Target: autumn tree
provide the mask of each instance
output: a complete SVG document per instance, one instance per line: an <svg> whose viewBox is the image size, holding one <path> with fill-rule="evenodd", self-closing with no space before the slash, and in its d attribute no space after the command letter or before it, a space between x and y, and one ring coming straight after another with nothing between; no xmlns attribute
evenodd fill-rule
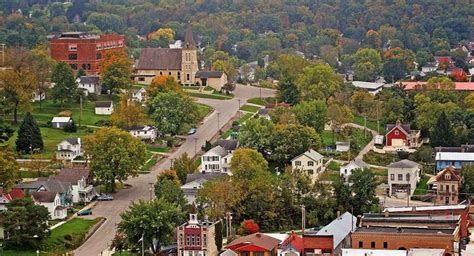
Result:
<svg viewBox="0 0 474 256"><path fill-rule="evenodd" d="M351 111L350 108L345 105L338 104L334 103L333 103L328 106L327 113L327 120L329 121L330 125L333 135L333 142L335 141L335 137L334 136L336 132L341 130L344 124L349 123L353 120L353 116Z"/></svg>
<svg viewBox="0 0 474 256"><path fill-rule="evenodd" d="M212 180L205 183L202 188L198 190L197 203L202 206L206 205L207 207L204 208L204 213L211 219L215 220L220 219L225 217L227 212L236 208L242 199L241 191L234 183L230 181L230 176L226 176L213 180Z"/></svg>
<svg viewBox="0 0 474 256"><path fill-rule="evenodd" d="M174 160L171 169L175 170L177 175L179 178L181 182L181 184L185 184L186 182L187 175L195 172L199 166L198 162L193 159L193 158L189 157L187 153L185 152L179 157Z"/></svg>
<svg viewBox="0 0 474 256"><path fill-rule="evenodd" d="M51 79L55 84L52 90L52 98L60 103L62 107L65 102L74 100L77 95L77 87L75 79L73 72L71 68L67 63L63 62L58 62L54 67L52 72Z"/></svg>
<svg viewBox="0 0 474 256"><path fill-rule="evenodd" d="M131 136L128 132L120 130L116 128L101 128L93 134L85 137L84 142L85 153L90 157L90 168L99 184L104 184L108 192L115 192L116 185L115 181L123 182L130 176L136 176L140 167L145 163L146 157L146 147L140 140Z"/></svg>
<svg viewBox="0 0 474 256"><path fill-rule="evenodd" d="M16 142L16 151L24 153L31 153L34 151L39 151L43 150L44 145L40 129L38 125L33 117L30 112L27 112L18 130L18 134Z"/></svg>
<svg viewBox="0 0 474 256"><path fill-rule="evenodd" d="M252 219L245 219L240 225L238 232L241 235L248 235L252 234L257 233L260 231L260 228L258 224Z"/></svg>
<svg viewBox="0 0 474 256"><path fill-rule="evenodd" d="M112 94L118 93L122 89L126 89L130 87L131 83L131 62L124 51L114 51L113 52L109 52L103 57L102 68L101 66L102 84L103 88L107 90Z"/></svg>
<svg viewBox="0 0 474 256"><path fill-rule="evenodd" d="M150 85L148 86L146 91L148 99L149 98L153 98L159 93L174 91L175 92L183 92L183 91L180 85L173 79L175 78L171 76L161 75L163 76L158 76L154 78Z"/></svg>
<svg viewBox="0 0 474 256"><path fill-rule="evenodd" d="M459 68L454 68L456 69L453 69L450 76L457 82L463 82L467 81L467 75L465 71L463 69Z"/></svg>
<svg viewBox="0 0 474 256"><path fill-rule="evenodd" d="M236 67L230 61L224 60L216 60L212 65L212 70L225 72L224 73L227 75L228 80L231 82L235 80L235 77L237 73Z"/></svg>
<svg viewBox="0 0 474 256"><path fill-rule="evenodd" d="M154 32L151 33L151 39L156 40L159 42L161 47L167 47L169 43L173 41L175 37L175 31L171 28L160 28Z"/></svg>
<svg viewBox="0 0 474 256"><path fill-rule="evenodd" d="M132 100L129 94L125 93L120 95L120 101L118 105L112 114L111 117L112 124L123 129L128 129L134 126L140 125L144 123L146 119L145 109L139 102Z"/></svg>
<svg viewBox="0 0 474 256"><path fill-rule="evenodd" d="M326 99L342 88L343 82L342 78L338 75L335 72L328 64L319 64L321 63L308 66L303 69L303 73L298 77L297 84L303 100L320 99Z"/></svg>
<svg viewBox="0 0 474 256"><path fill-rule="evenodd" d="M16 160L15 154L12 149L8 146L0 146L0 183L3 184L3 191L8 192L12 189L16 182L19 178L19 166Z"/></svg>

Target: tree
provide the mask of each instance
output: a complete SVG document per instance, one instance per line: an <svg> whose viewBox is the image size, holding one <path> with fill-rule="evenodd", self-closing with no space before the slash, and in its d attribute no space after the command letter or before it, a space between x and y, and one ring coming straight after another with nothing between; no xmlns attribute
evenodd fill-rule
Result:
<svg viewBox="0 0 474 256"><path fill-rule="evenodd" d="M186 204L186 199L185 199L183 191L181 189L180 184L175 184L177 183L172 180L166 179L160 179L162 180L157 181L154 186L154 190L156 198L162 199L170 203L179 204L183 208Z"/></svg>
<svg viewBox="0 0 474 256"><path fill-rule="evenodd" d="M14 130L0 118L0 144L5 142L7 141L13 136Z"/></svg>
<svg viewBox="0 0 474 256"><path fill-rule="evenodd" d="M155 77L147 89L147 94L148 98L154 98L158 93L169 92L173 91L176 92L183 92L181 86L174 79L174 77L170 76L162 75L164 76L159 76Z"/></svg>
<svg viewBox="0 0 474 256"><path fill-rule="evenodd" d="M173 230L184 221L184 217L185 215L180 205L168 202L161 198L150 201L139 200L138 202L133 202L129 209L121 214L121 221L117 224L118 231L124 234L128 245L133 248L141 243L140 239L143 239L144 247L150 249L154 255L158 253L162 245L170 244L174 239L173 234Z"/></svg>
<svg viewBox="0 0 474 256"><path fill-rule="evenodd" d="M407 75L408 71L406 64L403 60L399 59L388 59L383 65L383 74L386 81L390 81L394 83L405 77Z"/></svg>
<svg viewBox="0 0 474 256"><path fill-rule="evenodd" d="M474 93L471 93L464 98L464 103L466 107L466 109L473 109L474 111Z"/></svg>
<svg viewBox="0 0 474 256"><path fill-rule="evenodd" d="M332 184L332 186L334 190L334 194L336 201L338 205L338 210L342 212L346 211L351 210L352 205L354 204L352 190L350 186L344 182L344 180L342 176L338 176L338 178Z"/></svg>
<svg viewBox="0 0 474 256"><path fill-rule="evenodd" d="M431 62L434 62L435 59L434 58L430 51L429 51L425 49L422 49L416 52L416 62L418 63L418 67L420 68Z"/></svg>
<svg viewBox="0 0 474 256"><path fill-rule="evenodd" d="M42 151L44 146L40 129L30 112L27 112L18 130L18 136L16 142L16 151L24 153L31 153L36 150Z"/></svg>
<svg viewBox="0 0 474 256"><path fill-rule="evenodd" d="M238 232L241 235L248 235L252 234L257 233L260 231L259 225L252 219L247 219L243 221L240 226Z"/></svg>
<svg viewBox="0 0 474 256"><path fill-rule="evenodd" d="M56 62L50 56L48 47L45 45L39 45L31 50L32 58L32 63L33 71L36 76L36 80L38 84L37 89L41 91L45 91L47 86L46 82L50 79L51 75L51 70L55 65ZM42 109L42 100L41 97L39 101L40 109Z"/></svg>
<svg viewBox="0 0 474 256"><path fill-rule="evenodd" d="M403 98L397 95L393 95L395 96L388 98L388 100L384 101L383 109L384 115L384 119L385 123L394 123L398 120L403 121L405 120L404 115L404 108L405 104Z"/></svg>
<svg viewBox="0 0 474 256"><path fill-rule="evenodd" d="M380 34L376 31L371 29L372 30L368 30L366 34L366 41L368 45L372 48L377 49L381 48L383 42L382 41Z"/></svg>
<svg viewBox="0 0 474 256"><path fill-rule="evenodd" d="M92 135L85 137L84 142L85 153L90 157L90 168L99 184L104 184L109 192L115 192L115 181L123 182L131 175L136 177L138 169L145 163L146 157L146 146L138 139L131 136L128 132L120 130L116 128L101 128Z"/></svg>
<svg viewBox="0 0 474 256"><path fill-rule="evenodd" d="M460 190L460 194L462 199L468 199L473 193L474 195L474 166L464 166L462 169L461 173L463 180Z"/></svg>
<svg viewBox="0 0 474 256"><path fill-rule="evenodd" d="M427 90L443 90L441 91L448 90L453 90L455 87L455 85L453 81L447 77L433 77L429 79L428 80L425 86Z"/></svg>
<svg viewBox="0 0 474 256"><path fill-rule="evenodd" d="M197 203L202 206L208 206L204 208L204 213L211 219L215 220L220 219L225 217L227 212L233 209L239 205L242 199L242 191L236 186L234 182L231 182L229 176L225 176L214 180L212 180L205 183L202 188L198 190Z"/></svg>
<svg viewBox="0 0 474 256"><path fill-rule="evenodd" d="M218 60L213 63L212 64L212 70L225 72L224 73L227 75L228 80L231 82L235 80L235 77L237 73L235 66L230 61L226 60Z"/></svg>
<svg viewBox="0 0 474 256"><path fill-rule="evenodd" d="M175 36L175 31L171 28L160 28L154 32L152 32L151 37L155 40L162 41L166 42L166 44L173 41Z"/></svg>
<svg viewBox="0 0 474 256"><path fill-rule="evenodd" d="M26 198L14 200L7 204L8 211L3 211L0 223L5 230L6 236L8 238L6 242L8 248L19 248L23 249L28 248L35 249L39 248L41 241L49 236L50 234L48 226L49 213L47 208L43 206L34 204L31 198L25 197Z"/></svg>
<svg viewBox="0 0 474 256"><path fill-rule="evenodd" d="M237 179L243 179L247 180L251 179L260 172L268 170L268 162L264 159L262 154L257 151L253 149L243 148L238 148L233 154L230 164L230 168L232 171L232 175Z"/></svg>
<svg viewBox="0 0 474 256"><path fill-rule="evenodd" d="M102 84L103 88L107 90L110 94L114 94L118 93L122 89L127 89L130 87L131 81L130 79L132 74L131 71L131 63L124 51L115 51L113 52L108 52L104 57L104 58L101 70L102 80Z"/></svg>
<svg viewBox="0 0 474 256"><path fill-rule="evenodd" d="M374 81L379 73L381 69L382 60L380 54L374 49L361 48L354 54L353 61L354 59L353 69L355 73L356 80L369 81Z"/></svg>
<svg viewBox="0 0 474 256"><path fill-rule="evenodd" d="M175 159L171 168L171 169L175 170L177 175L179 178L181 182L181 184L185 184L186 182L187 175L195 172L199 166L198 162L196 161L192 158L191 159L185 151L180 157Z"/></svg>
<svg viewBox="0 0 474 256"><path fill-rule="evenodd" d="M454 68L456 69L453 69L450 76L455 80L453 81L459 82L463 82L467 81L467 75L465 71L463 69L459 68Z"/></svg>
<svg viewBox="0 0 474 256"><path fill-rule="evenodd" d="M143 106L138 102L131 99L130 94L120 94L120 101L117 107L112 114L111 117L112 124L123 129L128 129L134 126L140 125L144 123L146 119L145 110Z"/></svg>
<svg viewBox="0 0 474 256"><path fill-rule="evenodd" d="M239 139L240 147L247 148L252 148L265 155L268 153L274 126L272 122L264 118L257 118L255 119L251 119L245 122L242 126L240 130Z"/></svg>
<svg viewBox="0 0 474 256"><path fill-rule="evenodd" d="M451 121L447 118L446 113L443 111L438 117L437 119L436 126L433 132L430 137L431 139L431 143L434 147L445 146L443 147L449 146L453 146L455 142L455 136L453 128L451 125Z"/></svg>
<svg viewBox="0 0 474 256"><path fill-rule="evenodd" d="M320 99L326 99L342 88L343 82L342 78L334 72L334 70L327 64L314 64L304 68L303 73L298 77L297 84L303 100Z"/></svg>
<svg viewBox="0 0 474 256"><path fill-rule="evenodd" d="M276 125L273 133L272 134L270 146L271 150L270 158L281 166L288 162L295 157L303 153L311 148L318 149L322 145L320 137L316 131L313 128L300 125L292 124L287 125Z"/></svg>
<svg viewBox="0 0 474 256"><path fill-rule="evenodd" d="M325 102L321 100L314 100L310 101L305 101L298 104L292 108L292 110L300 124L314 128L319 134L324 130L324 126L326 122L327 118L327 108Z"/></svg>
<svg viewBox="0 0 474 256"><path fill-rule="evenodd" d="M76 75L76 78L80 78L82 76L86 76L86 74L85 70L81 67L78 71Z"/></svg>
<svg viewBox="0 0 474 256"><path fill-rule="evenodd" d="M155 96L147 101L149 112L159 131L165 134L177 134L183 130L186 124L191 124L197 120L197 106L193 99L182 93L171 91L169 92L165 92L159 93Z"/></svg>
<svg viewBox="0 0 474 256"><path fill-rule="evenodd" d="M15 184L19 177L19 166L16 160L15 154L12 149L8 146L0 146L0 182L3 188L3 192L8 193Z"/></svg>
<svg viewBox="0 0 474 256"><path fill-rule="evenodd" d="M278 88L277 95L279 101L285 102L292 105L296 104L298 102L300 97L300 93L298 88L295 83L291 80L286 79L282 81L281 80L278 84Z"/></svg>
<svg viewBox="0 0 474 256"><path fill-rule="evenodd" d="M294 111L293 112L290 108L283 106L279 106L271 109L268 113L269 116L271 121L276 124L298 124L298 120L296 118Z"/></svg>
<svg viewBox="0 0 474 256"><path fill-rule="evenodd" d="M64 102L73 100L77 95L77 88L75 78L73 72L71 68L67 63L63 62L58 62L55 66L53 70L51 79L55 84L52 90L52 98L60 102L61 106L65 103Z"/></svg>
<svg viewBox="0 0 474 256"><path fill-rule="evenodd" d="M71 122L67 123L63 128L64 131L69 133L73 133L77 132L77 126L74 121L75 120L71 119Z"/></svg>
<svg viewBox="0 0 474 256"><path fill-rule="evenodd" d="M334 135L336 132L341 130L344 124L351 122L354 118L348 106L333 103L329 105L327 112L327 120L329 121L331 129L333 133L333 143L334 141Z"/></svg>
<svg viewBox="0 0 474 256"><path fill-rule="evenodd" d="M367 92L361 91L357 91L352 95L351 100L352 108L355 113L365 116L367 116L369 112L373 111L374 101L374 96L371 94Z"/></svg>
<svg viewBox="0 0 474 256"><path fill-rule="evenodd" d="M352 174L349 179L352 184L353 204L354 213L352 214L357 215L369 212L377 212L380 208L379 204L379 200L376 195L375 190L378 184L375 175L368 169L357 169L352 171Z"/></svg>
<svg viewBox="0 0 474 256"><path fill-rule="evenodd" d="M297 77L297 75L301 73L306 66L308 66L309 62L303 58L297 55L281 54L275 61L270 63L268 68L270 76L274 77L280 81L294 81Z"/></svg>

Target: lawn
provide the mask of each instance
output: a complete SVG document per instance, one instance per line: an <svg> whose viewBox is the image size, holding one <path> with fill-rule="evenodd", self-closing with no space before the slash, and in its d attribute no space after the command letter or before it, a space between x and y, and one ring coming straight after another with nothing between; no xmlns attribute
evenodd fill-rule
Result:
<svg viewBox="0 0 474 256"><path fill-rule="evenodd" d="M379 130L378 129L377 121L367 118L367 128L371 129L375 131ZM364 126L364 117L360 116L354 115L353 123L355 123ZM381 124L380 128L382 132L383 131L382 124Z"/></svg>
<svg viewBox="0 0 474 256"><path fill-rule="evenodd" d="M332 161L328 164L327 169L328 170L335 171L339 172L340 168L340 164L334 161Z"/></svg>
<svg viewBox="0 0 474 256"><path fill-rule="evenodd" d="M147 146L147 150L152 152L159 153L166 153L168 152L170 148L168 147L155 147L148 145Z"/></svg>
<svg viewBox="0 0 474 256"><path fill-rule="evenodd" d="M257 112L257 111L261 108L256 106L250 105L245 105L241 107L240 110L253 113Z"/></svg>
<svg viewBox="0 0 474 256"><path fill-rule="evenodd" d="M253 115L252 113L246 113L237 120L240 125L244 124L244 123L250 119ZM226 139L232 134L232 128L228 128L221 136L221 138Z"/></svg>
<svg viewBox="0 0 474 256"><path fill-rule="evenodd" d="M324 146L334 145L333 136L333 135L332 131L330 131L324 130L320 135Z"/></svg>
<svg viewBox="0 0 474 256"><path fill-rule="evenodd" d="M258 97L259 98L252 98L246 101L249 103L255 104L258 105L264 106L270 103L274 103L275 102L275 98L273 97L262 98Z"/></svg>
<svg viewBox="0 0 474 256"><path fill-rule="evenodd" d="M199 103L197 103L198 119L200 121L202 121L207 115L213 111L213 108L207 105Z"/></svg>
<svg viewBox="0 0 474 256"><path fill-rule="evenodd" d="M44 149L41 153L33 155L34 158L47 159L51 159L56 149L58 143L67 138L75 137L79 137L83 138L83 137L92 133L94 129L92 128L84 128L78 129L77 133L66 133L61 129L57 129L44 127L40 127L41 132L44 144ZM15 130L14 136L8 140L7 144L8 144L15 148L15 143L18 133L16 132L18 129L18 125L12 125ZM30 155L24 155L23 158L30 158Z"/></svg>
<svg viewBox="0 0 474 256"><path fill-rule="evenodd" d="M319 176L319 180L322 180L336 182L340 175L339 171L335 171L331 170L328 169Z"/></svg>
<svg viewBox="0 0 474 256"><path fill-rule="evenodd" d="M232 96L230 96L219 94L209 94L193 92L187 92L190 96L198 98L216 99L217 100L225 100L232 99Z"/></svg>
<svg viewBox="0 0 474 256"><path fill-rule="evenodd" d="M363 159L366 163L374 165L382 166L386 166L393 162L399 161L400 159L397 154L385 154L377 153L371 150L366 154L365 154Z"/></svg>
<svg viewBox="0 0 474 256"><path fill-rule="evenodd" d="M428 185L427 183L429 179L429 177L425 175L422 175L422 176L419 183L417 184L417 188L415 190L414 195L423 195L427 194L428 190Z"/></svg>
<svg viewBox="0 0 474 256"><path fill-rule="evenodd" d="M73 218L73 219L55 229L51 231L51 236L43 241L42 240L41 245L42 251L53 252L57 253L70 251L75 249L81 245L87 233L95 224L99 222L101 218L91 219L87 219Z"/></svg>

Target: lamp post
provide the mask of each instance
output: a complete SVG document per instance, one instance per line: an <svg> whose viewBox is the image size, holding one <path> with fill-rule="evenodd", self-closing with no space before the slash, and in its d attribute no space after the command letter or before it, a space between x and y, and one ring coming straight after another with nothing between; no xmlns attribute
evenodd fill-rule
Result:
<svg viewBox="0 0 474 256"><path fill-rule="evenodd" d="M153 197L153 193L152 195L153 189L153 183L151 182L149 182L150 188L149 186L150 201L152 201Z"/></svg>

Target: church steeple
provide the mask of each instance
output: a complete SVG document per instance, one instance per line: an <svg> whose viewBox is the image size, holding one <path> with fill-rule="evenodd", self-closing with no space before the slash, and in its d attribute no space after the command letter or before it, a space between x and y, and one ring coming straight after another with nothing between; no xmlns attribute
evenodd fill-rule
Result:
<svg viewBox="0 0 474 256"><path fill-rule="evenodd" d="M196 46L193 37L192 30L192 26L189 22L185 33L184 49L196 49Z"/></svg>

